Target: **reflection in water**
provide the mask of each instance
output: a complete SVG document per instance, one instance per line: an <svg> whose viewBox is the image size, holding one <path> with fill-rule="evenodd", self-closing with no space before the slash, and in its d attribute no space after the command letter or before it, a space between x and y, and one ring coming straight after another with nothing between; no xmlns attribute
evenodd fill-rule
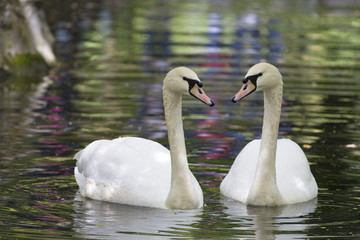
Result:
<svg viewBox="0 0 360 240"><path fill-rule="evenodd" d="M93 239L98 239L100 235L102 239L132 239L131 235L136 235L141 236L141 239L153 239L157 237L169 237L176 236L175 231L185 232L192 228L191 226L201 220L202 209L188 210L171 210L143 207L115 204L104 202L84 199L77 195L75 199L74 207L75 211L74 216L74 230L82 234L83 238Z"/></svg>
<svg viewBox="0 0 360 240"><path fill-rule="evenodd" d="M306 221L309 215L315 212L317 203L317 199L302 203L288 205L275 207L263 207L249 206L239 202L229 199L227 199L222 202L228 208L223 211L231 216L235 221L237 218L246 219L252 223L245 222L243 219L240 229L245 230L250 229L254 230L256 239L283 239L306 238L308 237L308 230L312 225L307 223ZM281 230L281 235L276 233Z"/></svg>
<svg viewBox="0 0 360 240"><path fill-rule="evenodd" d="M359 170L360 76L358 56L360 47L359 26L359 4L355 1L210 1L202 2L180 1L64 1L43 1L56 34L57 56L63 64L46 78L29 76L0 83L0 139L0 161L1 167L0 236L19 238L28 237L70 239L80 237L101 239L121 237L137 239L145 237L154 238L253 238L264 235L277 239L316 237L359 237ZM215 109L207 109L185 97L183 102L186 143L191 168L203 188L206 206L199 211L177 213L115 205L74 198L77 187L72 175L74 163L71 159L76 151L95 139L132 135L151 138L167 146L161 98L161 81L167 69L183 64L194 69L205 82L208 94L217 104ZM241 80L249 66L262 59L269 61L278 66L284 77L284 101L279 135L297 142L303 147L319 186L318 201L308 206L289 206L282 209L250 209L243 205L220 200L219 186L237 154L250 139L260 138L263 109L262 95L253 96L239 105L234 105L229 101L241 84Z"/></svg>

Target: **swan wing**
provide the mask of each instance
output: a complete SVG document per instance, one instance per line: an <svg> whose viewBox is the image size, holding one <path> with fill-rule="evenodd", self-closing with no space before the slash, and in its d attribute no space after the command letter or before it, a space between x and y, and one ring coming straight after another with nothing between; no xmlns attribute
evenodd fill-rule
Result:
<svg viewBox="0 0 360 240"><path fill-rule="evenodd" d="M225 196L242 202L246 202L250 189L252 185L256 169L259 154L260 146L260 140L253 140L247 144L238 155L235 160L229 172L222 182L220 186L221 193Z"/></svg>
<svg viewBox="0 0 360 240"><path fill-rule="evenodd" d="M134 137L122 137L111 140L98 140L93 142L74 156L77 161L75 172L75 176L80 188L80 192L82 196L94 199L125 204L165 208L165 200L170 188L171 169L170 160L170 151L158 143L150 140Z"/></svg>
<svg viewBox="0 0 360 240"><path fill-rule="evenodd" d="M286 203L304 202L314 198L317 196L318 188L316 181L311 172L309 164L305 154L299 145L291 140L287 139L279 139L277 143L276 164L277 180L277 184L280 192L282 196Z"/></svg>

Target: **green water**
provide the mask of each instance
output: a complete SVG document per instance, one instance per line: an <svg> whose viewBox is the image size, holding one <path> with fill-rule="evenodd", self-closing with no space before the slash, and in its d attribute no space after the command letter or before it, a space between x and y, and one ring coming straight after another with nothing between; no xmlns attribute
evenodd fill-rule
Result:
<svg viewBox="0 0 360 240"><path fill-rule="evenodd" d="M57 41L55 48L61 63L47 75L13 77L0 84L0 223L0 239L176 239L180 238L247 239L314 239L360 238L360 121L360 33L360 5L355 1L203 1L196 2L156 1L92 1L55 1L43 4ZM184 97L183 104L184 127L190 167L203 189L205 206L201 209L184 211L172 211L105 203L80 198L73 174L75 162L71 159L76 152L94 140L122 136L138 136L152 139L168 146L161 96L162 80L168 70L179 65L191 66L203 81L206 92L217 104L212 109L190 97ZM269 61L279 68L284 77L284 99L279 137L290 138L301 146L306 154L319 187L319 197L311 202L277 208L253 208L221 198L219 186L239 151L252 139L260 137L263 112L262 94L255 94L235 104L229 101L241 85L241 81L249 66L261 60Z"/></svg>

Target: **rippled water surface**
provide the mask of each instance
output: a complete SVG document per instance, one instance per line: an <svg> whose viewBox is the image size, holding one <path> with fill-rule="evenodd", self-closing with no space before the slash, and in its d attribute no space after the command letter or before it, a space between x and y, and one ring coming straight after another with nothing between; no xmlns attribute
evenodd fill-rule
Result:
<svg viewBox="0 0 360 240"><path fill-rule="evenodd" d="M360 238L360 116L360 4L356 1L280 1L92 1L52 1L44 6L56 38L56 51L61 63L46 76L29 75L10 78L0 84L0 182L0 239L61 239L74 238L97 239L167 239L172 238L255 239ZM73 155L93 140L123 136L137 136L149 138L168 146L162 106L162 80L169 69L181 65L192 67L203 81L206 92L217 104L212 109L188 96L183 98L183 117L190 167L203 189L205 206L199 210L173 211L120 205L83 199L77 193L78 188L73 175L74 164ZM292 139L302 147L306 154L319 187L318 198L310 202L276 208L253 208L222 198L219 192L219 186L237 154L252 138L260 138L263 112L263 99L261 94L255 94L236 104L229 101L241 85L241 81L249 66L265 59L279 67L284 79L284 98L279 136Z"/></svg>

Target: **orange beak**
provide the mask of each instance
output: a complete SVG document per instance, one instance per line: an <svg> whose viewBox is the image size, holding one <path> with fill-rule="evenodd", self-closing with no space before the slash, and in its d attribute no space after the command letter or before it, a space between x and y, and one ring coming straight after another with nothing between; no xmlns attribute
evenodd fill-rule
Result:
<svg viewBox="0 0 360 240"><path fill-rule="evenodd" d="M189 91L189 93L193 96L211 107L215 105L215 103L207 96L205 92L202 88L197 85L199 84L195 84Z"/></svg>
<svg viewBox="0 0 360 240"><path fill-rule="evenodd" d="M241 88L233 97L231 101L234 103L235 103L240 100L244 98L256 90L256 86L250 81L247 81L247 82L243 84Z"/></svg>

